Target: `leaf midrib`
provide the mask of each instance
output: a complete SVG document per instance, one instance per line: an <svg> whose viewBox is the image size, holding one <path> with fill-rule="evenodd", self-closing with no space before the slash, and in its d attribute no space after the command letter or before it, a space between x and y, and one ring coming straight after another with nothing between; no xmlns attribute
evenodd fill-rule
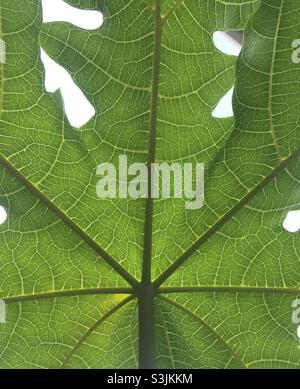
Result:
<svg viewBox="0 0 300 389"><path fill-rule="evenodd" d="M160 70L161 48L161 38L163 26L161 16L161 0L157 0L154 16L154 21L155 27L154 31L153 62L152 73L151 88L150 111L149 137L148 150L148 159L147 163L148 177L148 187L146 203L144 229L143 263L141 281L143 285L151 285L151 270L152 250L153 228L153 208L154 202L152 196L152 179L151 168L156 158L157 125L158 119L158 106L159 92Z"/></svg>
<svg viewBox="0 0 300 389"><path fill-rule="evenodd" d="M281 0L281 2L279 10L278 19L276 25L276 29L274 39L273 50L271 64L270 72L269 91L269 96L268 100L269 104L269 108L270 128L274 146L279 160L282 160L280 150L275 131L273 117L273 104L272 100L273 96L273 82L275 66L277 49L281 19L283 10L284 0Z"/></svg>

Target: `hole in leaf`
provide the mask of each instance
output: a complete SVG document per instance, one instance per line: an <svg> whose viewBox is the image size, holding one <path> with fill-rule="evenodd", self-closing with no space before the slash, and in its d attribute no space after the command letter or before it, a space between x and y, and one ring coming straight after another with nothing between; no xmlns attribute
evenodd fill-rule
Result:
<svg viewBox="0 0 300 389"><path fill-rule="evenodd" d="M65 111L71 125L77 128L82 126L88 122L95 114L95 109L87 99L81 90L74 82L68 72L54 61L43 51L41 51L41 57L45 67L46 78L45 79L45 87L48 92L54 92L60 88L64 104ZM73 7L61 0L42 0L44 22L63 21L69 22L81 28L88 29L95 29L100 27L103 22L103 16L100 12L91 10L81 10Z"/></svg>
<svg viewBox="0 0 300 389"><path fill-rule="evenodd" d="M228 91L226 95L222 97L218 104L212 113L212 116L216 118L224 118L231 117L233 116L233 112L232 101L234 87Z"/></svg>
<svg viewBox="0 0 300 389"><path fill-rule="evenodd" d="M4 207L0 206L0 225L4 224L7 219L8 216L6 211Z"/></svg>
<svg viewBox="0 0 300 389"><path fill-rule="evenodd" d="M213 41L217 49L224 53L224 54L237 56L239 55L242 48L242 44L243 40L242 33L238 32L239 31L231 32L226 32L216 31L213 35Z"/></svg>
<svg viewBox="0 0 300 389"><path fill-rule="evenodd" d="M83 10L75 8L61 0L42 0L43 14L43 18L44 22L63 21L69 22L81 28L91 30L99 28L103 22L103 16L100 11L88 10Z"/></svg>
<svg viewBox="0 0 300 389"><path fill-rule="evenodd" d="M300 211L291 211L289 212L288 212L287 216L283 223L283 228L287 231L291 233L294 233L299 231L300 229Z"/></svg>
<svg viewBox="0 0 300 389"><path fill-rule="evenodd" d="M68 72L54 61L41 49L41 58L44 64L45 70L45 87L48 92L52 93L59 89L60 89L64 103L64 109L70 123L73 127L79 128L88 122L95 114L95 109L87 99L81 90L74 82Z"/></svg>

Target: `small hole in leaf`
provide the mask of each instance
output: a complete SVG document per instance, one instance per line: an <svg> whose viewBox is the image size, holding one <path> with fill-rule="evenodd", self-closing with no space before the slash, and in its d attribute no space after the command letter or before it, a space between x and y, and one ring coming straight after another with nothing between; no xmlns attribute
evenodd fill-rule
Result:
<svg viewBox="0 0 300 389"><path fill-rule="evenodd" d="M239 55L242 48L243 37L242 33L237 31L233 32L226 32L216 31L213 35L213 41L217 49L223 53L228 55L232 55L237 56Z"/></svg>
<svg viewBox="0 0 300 389"><path fill-rule="evenodd" d="M283 228L287 231L291 233L295 233L299 231L300 229L300 211L291 211L289 212L288 212L287 216L283 223Z"/></svg>
<svg viewBox="0 0 300 389"><path fill-rule="evenodd" d="M297 331L297 335L300 340L300 326L298 326Z"/></svg>
<svg viewBox="0 0 300 389"><path fill-rule="evenodd" d="M232 101L234 87L232 89L228 91L226 95L222 97L218 104L212 113L212 116L216 118L224 118L231 117L233 116L233 112Z"/></svg>
<svg viewBox="0 0 300 389"><path fill-rule="evenodd" d="M4 207L0 206L0 225L4 224L7 219L8 216L6 211Z"/></svg>
<svg viewBox="0 0 300 389"><path fill-rule="evenodd" d="M73 127L79 128L88 122L95 114L95 109L87 99L81 90L74 82L68 72L54 61L41 49L41 58L44 64L45 70L45 87L48 92L52 93L59 89L60 89L64 103L64 109L70 123Z"/></svg>
<svg viewBox="0 0 300 389"><path fill-rule="evenodd" d="M91 30L99 28L103 22L103 16L100 11L88 10L84 10L73 7L61 0L42 0L43 12L43 16L44 22L65 21L73 24L81 28Z"/></svg>

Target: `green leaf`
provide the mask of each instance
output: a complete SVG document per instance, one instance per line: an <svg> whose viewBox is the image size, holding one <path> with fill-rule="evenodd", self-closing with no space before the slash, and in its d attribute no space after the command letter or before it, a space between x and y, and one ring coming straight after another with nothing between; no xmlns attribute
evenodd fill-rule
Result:
<svg viewBox="0 0 300 389"><path fill-rule="evenodd" d="M7 324L0 324L0 368L134 368L138 367L187 368L300 368L299 344L296 334L297 326L292 321L292 303L300 291L300 235L286 233L282 225L288 211L300 209L300 141L298 104L300 67L291 60L293 40L300 36L297 0L234 1L230 0L145 1L137 0L67 0L72 6L104 12L104 23L98 30L86 31L67 23L42 24L40 1L1 0L0 35L7 47L6 64L1 64L0 205L6 208L9 220L0 227L0 297L7 302ZM120 154L128 155L128 163L161 161L205 163L205 206L198 210L186 210L184 199L115 199L99 200L96 195L96 166L105 161L117 165ZM74 80L95 108L96 114L87 124L78 129L72 128L66 119L59 93L51 95L44 91L44 72L39 56L41 45L52 58L68 70ZM217 50L212 37L216 30L243 30L247 21L244 47L236 65L236 59ZM219 100L236 83L234 104L235 118L216 119L211 115Z"/></svg>

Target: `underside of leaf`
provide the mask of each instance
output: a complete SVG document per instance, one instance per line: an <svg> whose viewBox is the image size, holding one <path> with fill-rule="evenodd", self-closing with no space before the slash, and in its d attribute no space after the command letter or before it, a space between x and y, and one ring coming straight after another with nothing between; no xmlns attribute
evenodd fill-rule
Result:
<svg viewBox="0 0 300 389"><path fill-rule="evenodd" d="M1 63L0 80L1 131L0 136L0 204L7 212L7 221L0 226L0 297L7 305L7 323L0 325L0 368L300 368L300 356L295 324L291 320L292 304L300 291L300 235L288 233L281 227L288 211L300 209L299 66L291 60L293 39L300 35L298 0L144 0L67 0L71 6L103 12L104 22L99 29L87 31L65 22L43 23L41 1L28 0L25 7L19 0L0 0L0 37L6 44L6 63ZM107 161L118 166L119 156L126 154L129 163L143 162L149 167L155 162L205 164L205 205L200 209L186 209L184 199L99 199L96 195L96 166ZM41 47L54 60L66 69L95 109L96 115L79 129L71 127L65 114L60 93L46 93L44 85L44 71L40 56ZM214 31L244 31L244 45L238 60L219 51L213 43ZM234 86L234 117L216 119L212 114L219 101Z"/></svg>

